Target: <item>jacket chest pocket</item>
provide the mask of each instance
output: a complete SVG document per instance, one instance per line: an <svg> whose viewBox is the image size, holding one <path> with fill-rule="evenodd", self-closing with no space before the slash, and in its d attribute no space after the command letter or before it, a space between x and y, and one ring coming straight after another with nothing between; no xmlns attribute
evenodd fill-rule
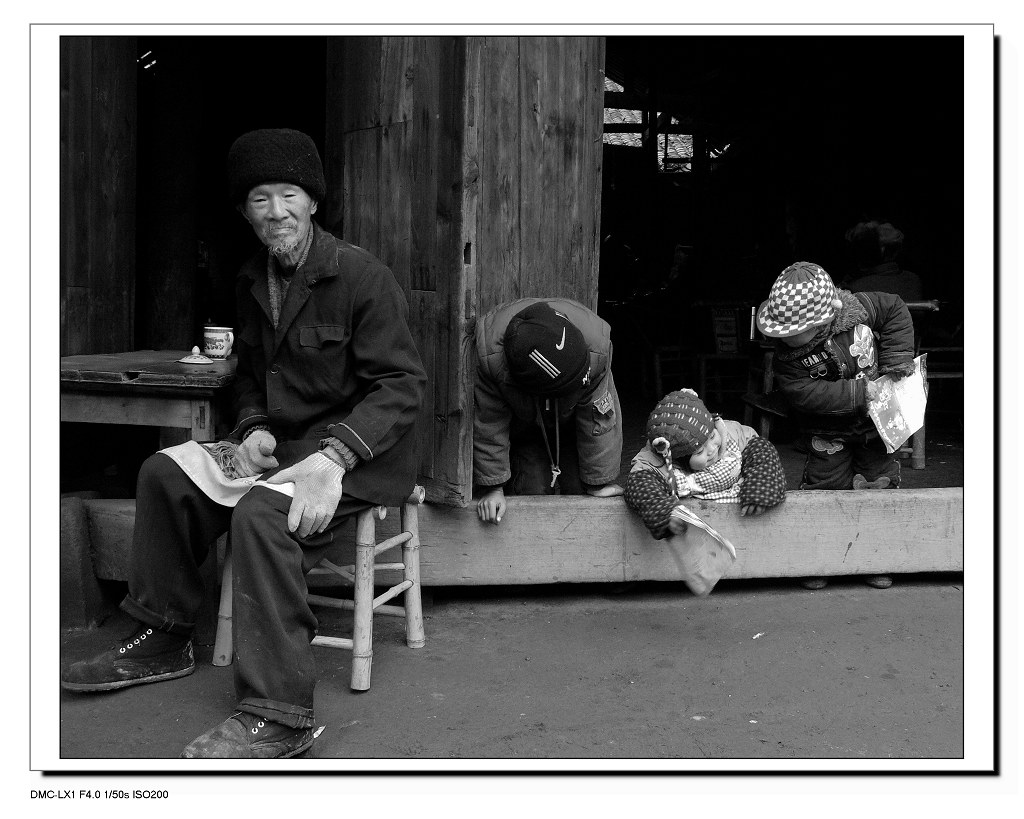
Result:
<svg viewBox="0 0 1024 819"><path fill-rule="evenodd" d="M348 344L351 335L345 326L322 324L300 327L298 333L298 346L295 350L296 360L293 375L294 385L300 393L315 396L320 396L324 387L336 387L342 384L347 374Z"/></svg>
<svg viewBox="0 0 1024 819"><path fill-rule="evenodd" d="M328 346L340 344L346 341L348 337L348 332L346 327L342 325L333 325L324 324L299 327L299 344L305 353L311 350L320 350Z"/></svg>

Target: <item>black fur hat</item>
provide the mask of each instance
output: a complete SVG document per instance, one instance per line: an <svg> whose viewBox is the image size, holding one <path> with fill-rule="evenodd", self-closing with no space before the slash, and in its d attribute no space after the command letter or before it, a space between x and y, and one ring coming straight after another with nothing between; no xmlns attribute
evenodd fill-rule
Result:
<svg viewBox="0 0 1024 819"><path fill-rule="evenodd" d="M321 159L312 138L302 132L290 129L260 129L243 134L235 140L228 152L227 173L231 201L236 204L243 202L252 188L263 183L284 182L300 185L317 203L326 198L326 184Z"/></svg>

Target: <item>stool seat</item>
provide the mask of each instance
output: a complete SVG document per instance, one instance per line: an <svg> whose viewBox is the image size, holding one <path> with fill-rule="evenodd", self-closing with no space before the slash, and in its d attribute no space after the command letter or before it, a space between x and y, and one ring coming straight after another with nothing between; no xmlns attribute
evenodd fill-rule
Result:
<svg viewBox="0 0 1024 819"><path fill-rule="evenodd" d="M312 593L306 594L309 605L352 610L354 614L352 638L316 635L311 645L350 650L353 654L350 688L360 691L369 690L372 664L372 629L374 613L405 618L407 646L418 649L425 645L420 581L418 507L425 499L425 489L417 485L412 494L400 506L400 533L379 543L376 542L376 521L386 519L387 507L379 506L364 510L356 515L355 563L345 566L337 565L323 558L306 576L330 575L353 585L353 599L347 599ZM215 666L228 666L233 660L232 627L232 567L230 538L228 538L221 581L221 593L213 660ZM374 597L376 571L397 570L402 571L402 580ZM401 546L402 562L376 563L377 555ZM387 605L397 595L402 595L402 605Z"/></svg>

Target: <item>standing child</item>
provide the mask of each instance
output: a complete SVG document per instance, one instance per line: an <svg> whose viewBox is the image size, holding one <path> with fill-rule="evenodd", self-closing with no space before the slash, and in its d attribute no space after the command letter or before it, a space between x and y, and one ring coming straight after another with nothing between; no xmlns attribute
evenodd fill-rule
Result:
<svg viewBox="0 0 1024 819"><path fill-rule="evenodd" d="M793 411L806 445L806 460L800 489L874 489L897 488L900 483L900 466L895 453L888 453L868 413L868 402L878 394L874 379L886 373L898 380L914 371L914 339L912 319L904 301L896 295L879 292L854 293L836 288L826 270L811 262L798 262L786 268L778 277L757 314L757 324L763 334L776 339L774 368L776 385ZM869 584L882 588L892 585L888 576L876 576L868 579ZM803 582L809 588L822 588L826 583L821 577Z"/></svg>
<svg viewBox="0 0 1024 819"><path fill-rule="evenodd" d="M785 500L785 477L776 448L751 428L710 413L693 390L685 389L667 394L653 410L647 422L647 443L633 459L625 490L626 503L639 514L656 540L685 532L687 523L672 513L684 497L740 503L742 515L757 515Z"/></svg>

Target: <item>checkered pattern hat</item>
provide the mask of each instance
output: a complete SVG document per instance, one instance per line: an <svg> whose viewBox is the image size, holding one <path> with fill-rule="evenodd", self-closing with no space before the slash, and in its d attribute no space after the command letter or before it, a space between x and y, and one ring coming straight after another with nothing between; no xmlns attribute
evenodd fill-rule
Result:
<svg viewBox="0 0 1024 819"><path fill-rule="evenodd" d="M822 267L810 262L797 262L784 270L777 278L770 291L768 299L762 303L757 315L757 324L764 336L780 338L796 335L808 329L826 324L834 319L836 309L842 306L832 279Z"/></svg>
<svg viewBox="0 0 1024 819"><path fill-rule="evenodd" d="M648 418L646 432L648 441L653 447L655 439L663 437L670 443L672 458L688 457L702 447L710 437L714 429L714 420L694 390L684 389L668 393L656 406Z"/></svg>

